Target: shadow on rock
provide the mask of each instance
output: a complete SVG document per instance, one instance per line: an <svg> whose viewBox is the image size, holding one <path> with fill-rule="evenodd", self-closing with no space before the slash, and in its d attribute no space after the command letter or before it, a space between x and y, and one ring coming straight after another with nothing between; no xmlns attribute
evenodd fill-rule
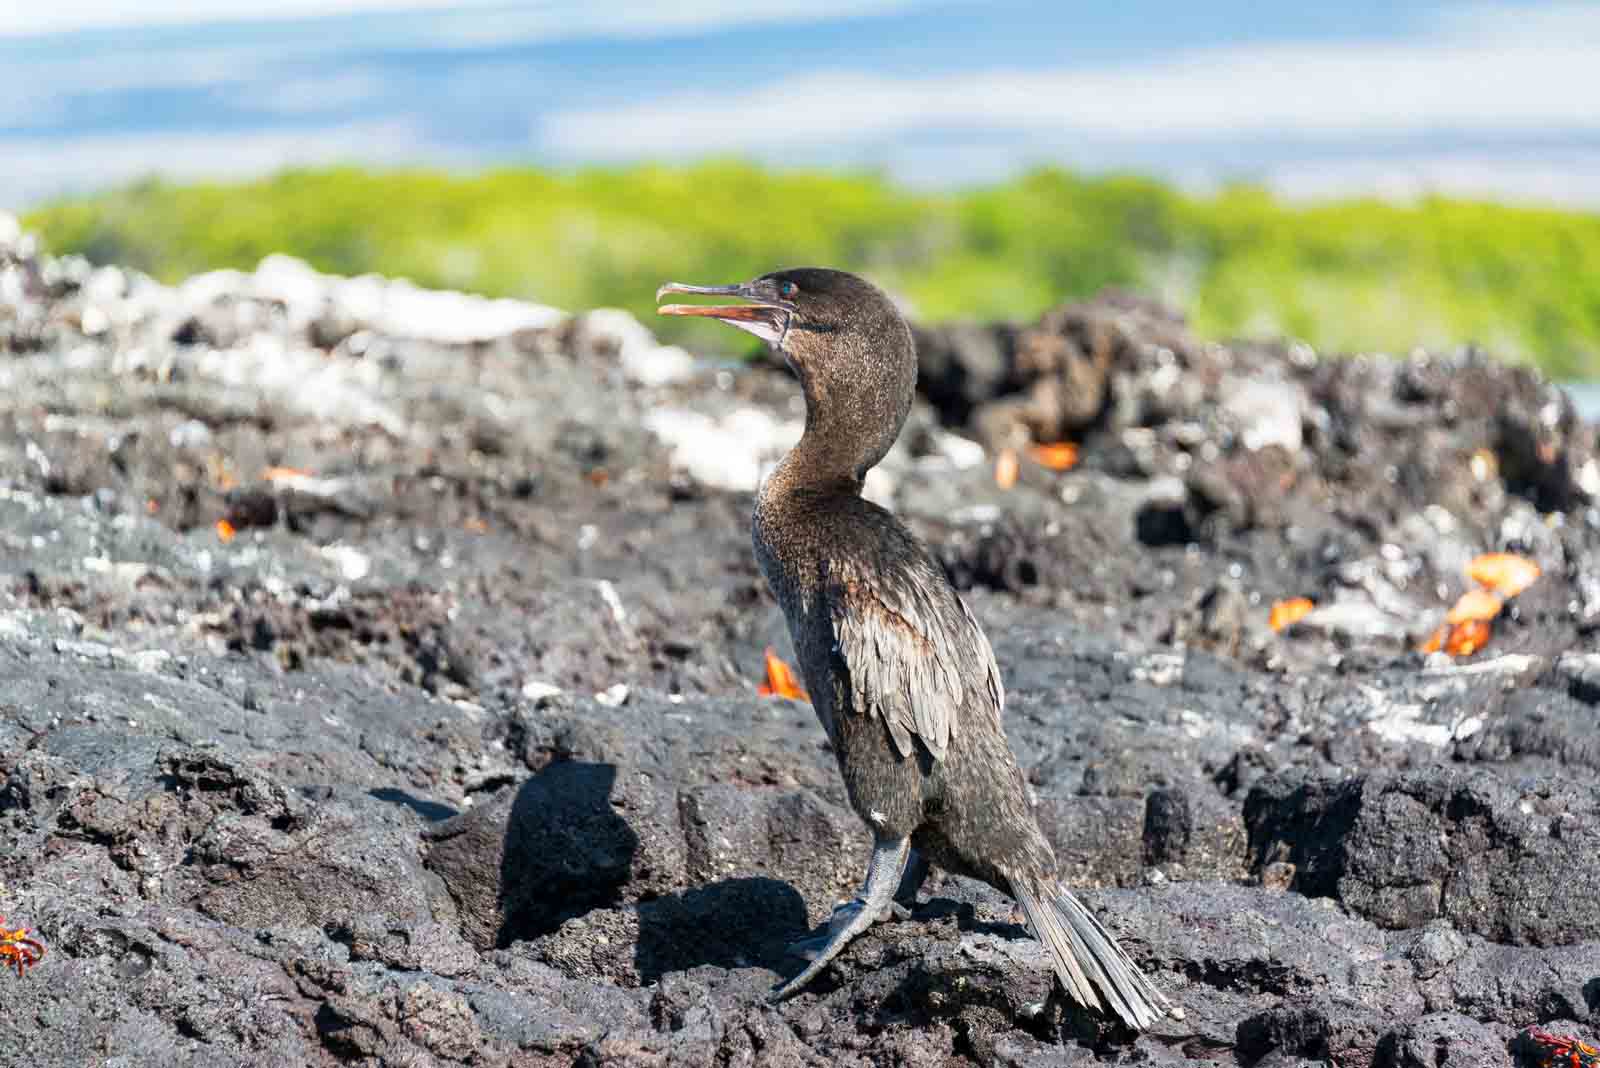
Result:
<svg viewBox="0 0 1600 1068"><path fill-rule="evenodd" d="M414 796L396 788L381 788L369 790L369 795L376 799L410 809L421 818L430 822L442 821L457 815L457 810L446 805Z"/></svg>
<svg viewBox="0 0 1600 1068"><path fill-rule="evenodd" d="M784 975L800 965L786 956L786 946L806 930L806 909L798 892L777 879L756 877L731 879L614 908L595 908L566 920L555 931L526 943L531 957L573 978L605 980L629 988L649 985L677 974L692 986L706 981L703 966L733 972L758 966Z"/></svg>
<svg viewBox="0 0 1600 1068"><path fill-rule="evenodd" d="M1006 940L1026 940L1032 937L1027 927L1023 923L1008 921L987 921L980 918L973 903L968 901L958 901L945 897L933 897L913 910L912 922L928 925L949 919L953 921L956 930L963 934L978 934Z"/></svg>
<svg viewBox="0 0 1600 1068"><path fill-rule="evenodd" d="M650 883L635 867L641 839L629 822L628 811L639 807L639 798L617 788L618 770L612 765L570 761L552 764L537 775L429 831L428 867L440 876L458 908L463 937L480 949L508 946L519 939L533 939L555 930L564 919L635 896L639 883Z"/></svg>
<svg viewBox="0 0 1600 1068"><path fill-rule="evenodd" d="M501 859L499 904L502 918L495 944L503 947L520 938L536 937L554 928L566 914L616 902L629 879L639 838L613 805L612 794L618 771L613 765L569 762L552 765L517 789L510 811Z"/></svg>
<svg viewBox="0 0 1600 1068"><path fill-rule="evenodd" d="M641 984L655 983L662 975L708 965L729 969L752 966L767 967L782 972L799 964L786 955L786 947L807 930L807 907L798 892L784 881L759 877L731 879L639 904L638 940L635 952L635 967Z"/></svg>

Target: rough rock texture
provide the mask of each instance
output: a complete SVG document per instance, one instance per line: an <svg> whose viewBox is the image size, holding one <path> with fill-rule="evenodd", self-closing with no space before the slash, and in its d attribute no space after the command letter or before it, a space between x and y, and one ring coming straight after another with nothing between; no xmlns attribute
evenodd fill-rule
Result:
<svg viewBox="0 0 1600 1068"><path fill-rule="evenodd" d="M756 477L798 433L797 389L779 369L704 367L619 313L564 314L367 279L329 280L285 259L165 288L128 271L41 256L24 239L0 248L0 913L49 947L36 969L5 973L4 1065L670 1065L1507 1064L1526 1025L1590 1037L1600 1028L1600 935L1591 901L1600 849L1600 660L1589 650L1600 616L1597 437L1553 387L1478 353L1320 360L1297 346L1201 344L1173 314L1120 295L1056 310L1035 324L920 329L925 402L870 488L927 538L989 632L1008 687L1007 726L1069 880L1186 1014L1136 1038L1066 1002L1005 898L936 871L909 919L876 926L801 996L774 1008L765 993L800 964L784 952L860 880L868 848L808 706L755 695L764 648L787 640L751 557L747 521ZM1467 584L1463 565L1487 549L1530 556L1543 574L1495 620L1487 649L1458 659L1413 651ZM1079 466L1056 472L1028 458L1029 442L1078 441ZM1269 604L1304 594L1317 609L1281 633L1267 627ZM998 488L984 447L1022 451L1017 485Z"/></svg>
<svg viewBox="0 0 1600 1068"><path fill-rule="evenodd" d="M1244 815L1258 863L1288 862L1296 871L1291 888L1311 896L1336 898L1353 912L1389 929L1412 929L1444 916L1459 930L1511 945L1553 945L1600 939L1600 919L1589 889L1600 875L1600 800L1592 789L1547 779L1504 779L1486 770L1429 769L1397 775L1373 774L1336 782L1275 777L1255 785L1246 801Z"/></svg>

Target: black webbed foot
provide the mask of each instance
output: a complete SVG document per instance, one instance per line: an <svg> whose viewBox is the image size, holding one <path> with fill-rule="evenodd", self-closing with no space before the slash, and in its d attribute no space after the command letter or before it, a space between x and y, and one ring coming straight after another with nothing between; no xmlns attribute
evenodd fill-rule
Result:
<svg viewBox="0 0 1600 1068"><path fill-rule="evenodd" d="M910 915L908 911L894 901L909 855L909 838L896 840L880 840L874 846L865 885L857 898L835 910L824 933L796 944L792 949L811 950L811 961L800 974L775 989L770 998L778 1002L800 990L818 974L856 937L886 913ZM820 947L813 948L813 944L821 942Z"/></svg>

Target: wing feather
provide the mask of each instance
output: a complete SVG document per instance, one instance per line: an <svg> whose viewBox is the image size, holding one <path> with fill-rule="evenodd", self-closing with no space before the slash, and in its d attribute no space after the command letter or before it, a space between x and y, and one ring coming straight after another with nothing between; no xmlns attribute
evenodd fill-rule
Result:
<svg viewBox="0 0 1600 1068"><path fill-rule="evenodd" d="M848 673L853 714L881 717L900 756L910 756L918 739L935 760L943 760L959 730L963 714L986 714L999 721L1004 695L991 647L970 610L931 563L919 559L897 569L854 569L829 576L836 588L829 598L837 653Z"/></svg>

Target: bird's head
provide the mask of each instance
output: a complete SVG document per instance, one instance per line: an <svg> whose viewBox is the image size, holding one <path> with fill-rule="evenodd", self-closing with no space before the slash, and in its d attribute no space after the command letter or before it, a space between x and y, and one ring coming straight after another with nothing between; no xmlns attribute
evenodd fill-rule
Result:
<svg viewBox="0 0 1600 1068"><path fill-rule="evenodd" d="M853 274L828 268L796 268L772 272L748 282L722 286L699 286L668 282L657 291L657 301L669 293L738 298L739 304L667 304L657 309L661 315L711 317L761 338L781 354L800 379L807 400L807 429L837 441L840 447L860 454L850 465L858 479L887 452L910 410L918 365L910 329L890 298L873 284Z"/></svg>

